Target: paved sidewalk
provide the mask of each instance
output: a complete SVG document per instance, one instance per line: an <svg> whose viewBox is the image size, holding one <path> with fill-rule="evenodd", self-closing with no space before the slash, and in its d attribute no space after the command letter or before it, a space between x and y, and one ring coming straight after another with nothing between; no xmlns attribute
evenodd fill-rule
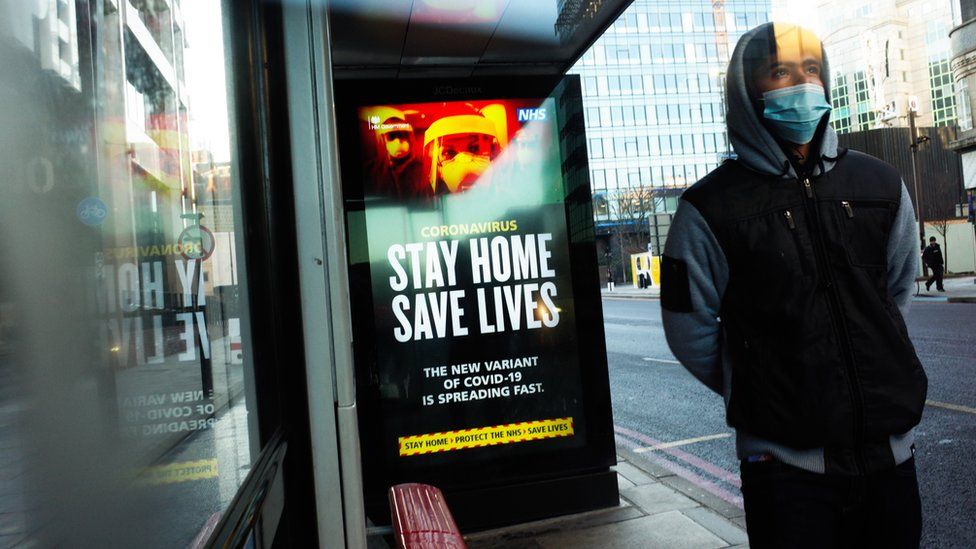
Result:
<svg viewBox="0 0 976 549"><path fill-rule="evenodd" d="M747 547L744 514L740 508L715 508L708 496L692 489L679 490L673 473L664 469L652 471L644 469L626 459L627 451L618 448L618 464L616 468L622 503L618 507L523 524L506 528L475 533L465 536L470 549L611 548L706 548Z"/></svg>
<svg viewBox="0 0 976 549"><path fill-rule="evenodd" d="M934 301L956 303L976 303L976 277L970 276L948 278L943 281L946 292L937 292L934 286L929 290L925 290L925 279L921 278L917 281L914 299L918 301ZM629 284L619 284L613 292L608 291L605 286L600 290L604 299L658 299L660 295L660 286L655 286L645 289L639 289Z"/></svg>
<svg viewBox="0 0 976 549"><path fill-rule="evenodd" d="M934 286L929 290L925 289L925 279L921 278L917 281L916 294L916 299L922 301L947 301L955 303L976 303L976 277L971 276L944 278L944 287L947 292L938 292Z"/></svg>

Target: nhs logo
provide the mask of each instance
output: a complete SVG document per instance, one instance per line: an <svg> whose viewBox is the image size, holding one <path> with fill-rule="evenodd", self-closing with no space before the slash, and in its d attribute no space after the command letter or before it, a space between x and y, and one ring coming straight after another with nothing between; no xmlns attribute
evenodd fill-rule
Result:
<svg viewBox="0 0 976 549"><path fill-rule="evenodd" d="M546 120L547 114L545 108L521 108L517 110L517 119L519 122L530 121L542 121Z"/></svg>

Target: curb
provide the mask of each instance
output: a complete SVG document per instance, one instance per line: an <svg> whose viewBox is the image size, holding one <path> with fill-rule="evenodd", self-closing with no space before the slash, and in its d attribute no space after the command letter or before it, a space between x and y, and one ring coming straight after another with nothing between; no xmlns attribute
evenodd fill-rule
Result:
<svg viewBox="0 0 976 549"><path fill-rule="evenodd" d="M658 296L633 296L623 295L603 294L601 299L626 300L643 300L645 301L658 300L661 298Z"/></svg>
<svg viewBox="0 0 976 549"><path fill-rule="evenodd" d="M913 301L921 302L964 303L971 304L976 303L976 296L962 296L952 297L932 295L920 295L912 297ZM651 294L645 295L639 295L611 292L601 292L601 299L630 300L660 300L660 296Z"/></svg>
<svg viewBox="0 0 976 549"><path fill-rule="evenodd" d="M639 294L627 292L611 292L601 291L601 298L631 299L656 300L660 299L660 293L653 293Z"/></svg>

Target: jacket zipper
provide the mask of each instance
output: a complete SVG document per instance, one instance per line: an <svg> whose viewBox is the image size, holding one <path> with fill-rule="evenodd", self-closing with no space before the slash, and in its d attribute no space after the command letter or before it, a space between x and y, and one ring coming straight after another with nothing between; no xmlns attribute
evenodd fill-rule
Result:
<svg viewBox="0 0 976 549"><path fill-rule="evenodd" d="M849 219L853 219L854 217L854 213L850 202L846 201L842 201L841 204L842 206L845 210Z"/></svg>
<svg viewBox="0 0 976 549"><path fill-rule="evenodd" d="M862 444L863 432L863 404L860 391L860 384L855 367L851 345L847 333L846 323L842 313L840 297L835 286L823 237L821 217L809 176L803 176L802 183L807 200L805 204L814 229L815 255L816 261L825 280L831 312L835 321L834 325L838 327L838 337L843 350L847 371L854 415L853 422L853 430L855 449L855 468L859 474L865 472ZM842 205L848 213L849 217L853 217L853 211L849 202L843 200Z"/></svg>
<svg viewBox="0 0 976 549"><path fill-rule="evenodd" d="M784 214L785 217L789 227L792 231L796 229L796 225L791 211L787 210Z"/></svg>

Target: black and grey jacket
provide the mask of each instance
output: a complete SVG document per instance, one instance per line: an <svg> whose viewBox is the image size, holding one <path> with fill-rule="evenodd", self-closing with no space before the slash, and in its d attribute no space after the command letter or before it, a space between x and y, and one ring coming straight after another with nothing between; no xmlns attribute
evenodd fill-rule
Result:
<svg viewBox="0 0 976 549"><path fill-rule="evenodd" d="M912 457L913 427L919 422L926 395L926 378L907 333L904 320L918 266L914 214L908 193L894 168L866 154L838 150L836 134L822 122L819 160L809 174L798 176L748 100L741 60L748 33L737 46L728 70L729 134L739 159L726 162L684 193L669 233L662 268L662 303L665 332L673 353L692 374L725 397L728 423L736 428L739 457L768 452L784 462L818 473L862 474L893 466Z"/></svg>
<svg viewBox="0 0 976 549"><path fill-rule="evenodd" d="M944 267L944 260L940 245L937 243L932 243L923 250L922 258L926 265L931 268Z"/></svg>

